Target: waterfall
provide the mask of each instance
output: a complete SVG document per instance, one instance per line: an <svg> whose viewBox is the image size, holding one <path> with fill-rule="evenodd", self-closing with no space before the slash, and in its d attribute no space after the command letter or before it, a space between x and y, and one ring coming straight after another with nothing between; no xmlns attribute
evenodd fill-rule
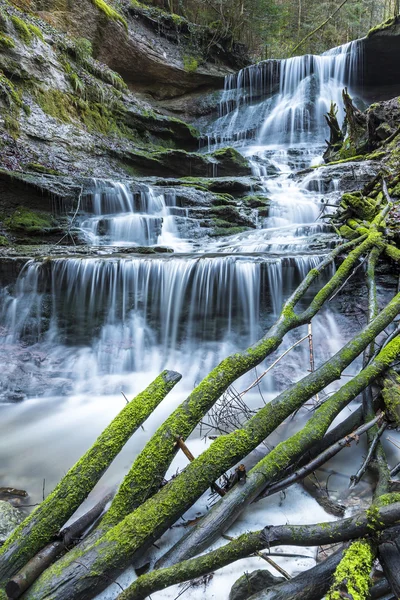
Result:
<svg viewBox="0 0 400 600"><path fill-rule="evenodd" d="M186 217L186 210L176 206L176 196L174 192L165 193L158 191L149 186L143 186L142 190L132 193L128 185L121 182L94 180L93 190L84 196L81 205L83 215L79 218L79 226L85 238L89 244L97 246L105 245L116 246L149 246L163 244L182 246L182 242L179 242L180 236L175 221L177 216Z"/></svg>
<svg viewBox="0 0 400 600"><path fill-rule="evenodd" d="M343 113L341 95L344 87L350 88L361 79L363 66L362 45L356 40L320 55L307 55L290 58L279 61L271 60L247 67L235 74L226 77L224 91L219 106L219 119L212 124L208 133L210 143L223 144L251 139L255 139L257 144L291 144L308 142L312 139L323 142L326 129L323 116L328 111L332 101L339 107L339 120L343 120Z"/></svg>

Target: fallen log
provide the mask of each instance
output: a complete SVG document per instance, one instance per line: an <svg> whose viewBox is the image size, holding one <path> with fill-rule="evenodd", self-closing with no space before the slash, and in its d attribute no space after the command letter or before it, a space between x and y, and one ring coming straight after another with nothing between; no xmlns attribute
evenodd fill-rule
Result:
<svg viewBox="0 0 400 600"><path fill-rule="evenodd" d="M141 576L128 587L123 593L118 596L118 600L140 600L159 590L205 575L243 558L247 557L265 548L269 549L279 545L315 546L338 543L361 537L373 531L380 531L388 527L400 519L400 502L383 507L372 513L368 510L360 512L352 517L331 522L311 525L283 525L266 527L262 530L244 534L225 545L204 555L181 562L169 567L155 570Z"/></svg>
<svg viewBox="0 0 400 600"><path fill-rule="evenodd" d="M4 582L21 568L38 552L53 539L60 529L77 509L133 434L155 409L181 378L181 374L171 371L164 371L142 392L126 405L97 439L93 445L67 473L53 491L17 528L0 549L0 581Z"/></svg>
<svg viewBox="0 0 400 600"><path fill-rule="evenodd" d="M400 311L400 293L370 324L324 365L264 407L240 429L228 435L219 437L206 451L187 466L185 470L131 514L88 547L74 549L44 573L26 594L26 599L53 598L59 600L91 597L109 584L111 578L151 545L193 504L215 479L255 448L282 419L293 411L323 386L337 378L345 367L368 346L371 341ZM329 426L331 417L341 402L345 402L388 367L400 352L400 339L396 338L382 350L372 363L353 381L345 385L337 394L337 403L325 403L318 410L324 425ZM289 454L279 452L279 459L267 467L274 475L291 461L297 450L302 453L308 444L305 437L302 444L294 445ZM261 490L255 486L256 494L249 496L252 500ZM259 480L266 486L265 477L262 473ZM249 479L241 489L248 489Z"/></svg>
<svg viewBox="0 0 400 600"><path fill-rule="evenodd" d="M320 600L329 588L331 578L343 555L343 550L341 549L314 567L301 573L291 580L266 589L251 596L248 600Z"/></svg>
<svg viewBox="0 0 400 600"><path fill-rule="evenodd" d="M356 598L360 600L366 600L368 596L371 580L370 576L375 556L374 544L370 541L366 540L359 540L351 544L349 548L345 551L343 556L335 571L332 584L326 597L326 600L336 600L339 598Z"/></svg>
<svg viewBox="0 0 400 600"><path fill-rule="evenodd" d="M107 504L112 499L112 494L110 493L83 515L66 528L59 532L56 540L46 546L37 554L17 573L7 583L5 589L8 597L14 600L20 597L46 569L78 539L96 520L100 516Z"/></svg>

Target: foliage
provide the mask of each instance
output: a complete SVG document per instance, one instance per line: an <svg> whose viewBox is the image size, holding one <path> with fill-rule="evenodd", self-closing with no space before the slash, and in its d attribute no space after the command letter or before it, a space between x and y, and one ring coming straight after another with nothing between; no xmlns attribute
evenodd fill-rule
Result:
<svg viewBox="0 0 400 600"><path fill-rule="evenodd" d="M92 0L93 4L101 11L110 19L114 21L120 22L126 29L128 28L127 23L124 17L103 0Z"/></svg>
<svg viewBox="0 0 400 600"><path fill-rule="evenodd" d="M214 31L215 41L230 38L234 41L246 44L255 59L274 58L283 58L291 55L292 51L300 41L328 18L341 4L343 0L257 0L179 0L164 0L164 8L172 14L177 14L185 17L191 22L209 27ZM372 28L386 19L393 17L396 10L396 0L351 0L345 4L329 22L301 46L299 53L309 53L318 54L330 48L363 36ZM147 3L160 7L160 0L147 0Z"/></svg>

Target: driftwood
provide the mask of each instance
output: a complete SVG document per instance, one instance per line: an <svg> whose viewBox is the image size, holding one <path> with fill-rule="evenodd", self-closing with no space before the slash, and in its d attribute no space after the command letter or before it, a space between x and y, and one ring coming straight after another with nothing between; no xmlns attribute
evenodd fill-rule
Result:
<svg viewBox="0 0 400 600"><path fill-rule="evenodd" d="M13 533L0 550L0 581L4 582L21 568L52 539L81 504L132 435L154 410L181 378L181 374L171 371L163 371L146 390L142 392L124 407L86 453L68 472L52 492Z"/></svg>

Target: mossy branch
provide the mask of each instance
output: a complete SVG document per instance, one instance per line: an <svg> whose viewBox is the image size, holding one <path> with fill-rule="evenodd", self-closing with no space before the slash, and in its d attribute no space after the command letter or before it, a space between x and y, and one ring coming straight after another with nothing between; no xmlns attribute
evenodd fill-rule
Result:
<svg viewBox="0 0 400 600"><path fill-rule="evenodd" d="M129 402L97 439L93 445L67 473L53 491L20 525L0 549L0 576L2 582L17 571L52 539L80 505L133 434L155 409L181 378L181 375L173 371L164 371L142 392Z"/></svg>
<svg viewBox="0 0 400 600"><path fill-rule="evenodd" d="M334 582L327 595L327 600L342 600L343 597L349 597L355 600L366 600L371 582L370 575L375 555L371 542L363 539L352 544L346 551L334 574Z"/></svg>

